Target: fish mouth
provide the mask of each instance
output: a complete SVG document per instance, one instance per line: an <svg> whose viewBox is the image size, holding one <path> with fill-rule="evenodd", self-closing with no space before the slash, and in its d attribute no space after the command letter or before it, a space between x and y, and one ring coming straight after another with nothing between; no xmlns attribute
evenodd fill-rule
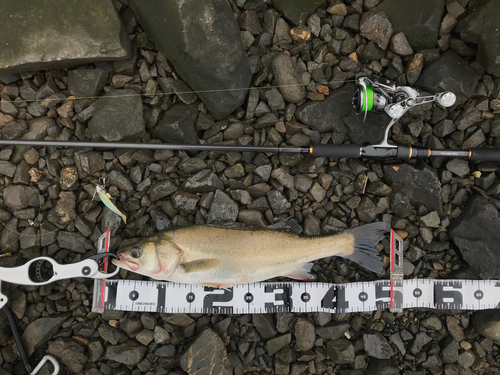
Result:
<svg viewBox="0 0 500 375"><path fill-rule="evenodd" d="M127 261L124 256L120 253L117 253L117 257L118 256L120 260L118 261L114 260L113 261L114 264L119 266L123 266L124 265L132 271L134 271L134 272L138 270L140 266L137 264L133 262ZM121 268L126 268L124 267L123 267Z"/></svg>

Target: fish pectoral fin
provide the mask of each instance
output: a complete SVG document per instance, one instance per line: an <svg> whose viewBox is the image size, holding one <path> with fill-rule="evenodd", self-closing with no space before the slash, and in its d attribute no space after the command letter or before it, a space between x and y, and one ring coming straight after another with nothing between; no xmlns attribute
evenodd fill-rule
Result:
<svg viewBox="0 0 500 375"><path fill-rule="evenodd" d="M198 260L197 260L180 264L181 267L186 273L197 272L208 270L214 268L218 265L220 261L217 259L200 259Z"/></svg>
<svg viewBox="0 0 500 375"><path fill-rule="evenodd" d="M311 274L310 273L311 268L313 267L314 263L306 263L289 273L282 276L284 276L293 279L305 281L306 280L311 280L315 279L315 276Z"/></svg>
<svg viewBox="0 0 500 375"><path fill-rule="evenodd" d="M233 286L232 284L224 283L201 283L197 285L207 286L205 287L211 287L219 289L223 289L229 291L231 290L229 289Z"/></svg>

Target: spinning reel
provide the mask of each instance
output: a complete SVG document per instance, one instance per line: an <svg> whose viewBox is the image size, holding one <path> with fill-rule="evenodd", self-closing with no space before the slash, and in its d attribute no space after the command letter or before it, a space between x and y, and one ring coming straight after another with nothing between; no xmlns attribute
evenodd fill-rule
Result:
<svg viewBox="0 0 500 375"><path fill-rule="evenodd" d="M387 143L389 130L394 124L398 120L410 109L415 106L430 103L435 101L443 107L449 107L455 104L456 100L455 94L451 92L443 92L435 95L425 96L421 96L417 90L408 86L397 86L389 80L373 77L362 76L357 76L357 89L352 102L357 114L364 112L366 118L367 112L384 112L392 118L385 131L384 139L381 144L376 146L393 147L397 147Z"/></svg>

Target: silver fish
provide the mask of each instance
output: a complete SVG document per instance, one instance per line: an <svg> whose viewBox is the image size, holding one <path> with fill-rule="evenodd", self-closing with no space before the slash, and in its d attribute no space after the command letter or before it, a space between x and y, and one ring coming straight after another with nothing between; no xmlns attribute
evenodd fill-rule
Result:
<svg viewBox="0 0 500 375"><path fill-rule="evenodd" d="M206 225L202 225L166 230L129 247L118 251L119 260L113 259L114 264L125 269L159 280L226 288L236 284L258 282L281 276L299 280L311 280L314 276L309 273L313 265L312 261L331 256L338 256L349 259L374 272L379 273L383 272L384 268L376 246L388 230L387 224L379 222L347 230L334 235L310 237L300 236L295 233L266 229L243 229Z"/></svg>

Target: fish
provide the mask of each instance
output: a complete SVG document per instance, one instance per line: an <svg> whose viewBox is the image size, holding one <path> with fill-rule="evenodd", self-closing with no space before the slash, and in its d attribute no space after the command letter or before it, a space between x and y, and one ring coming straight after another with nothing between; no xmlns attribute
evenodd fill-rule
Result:
<svg viewBox="0 0 500 375"><path fill-rule="evenodd" d="M123 221L126 225L127 219L126 215L121 212L114 204L111 200L111 196L102 185L98 184L94 184L95 191L98 195L100 199L104 204L107 207L113 212L119 216L120 216Z"/></svg>
<svg viewBox="0 0 500 375"><path fill-rule="evenodd" d="M212 225L197 225L165 230L131 245L119 249L117 253L118 259L112 259L113 264L126 270L158 280L223 288L228 288L236 284L244 284L258 282L281 276L297 280L313 280L314 276L310 272L315 260L333 256L338 256L350 260L367 269L376 273L382 273L385 269L376 247L390 227L382 221L350 229L333 235L313 236L302 236L298 234L297 227L301 229L299 225L288 225L288 230L283 230L283 226L262 229Z"/></svg>

